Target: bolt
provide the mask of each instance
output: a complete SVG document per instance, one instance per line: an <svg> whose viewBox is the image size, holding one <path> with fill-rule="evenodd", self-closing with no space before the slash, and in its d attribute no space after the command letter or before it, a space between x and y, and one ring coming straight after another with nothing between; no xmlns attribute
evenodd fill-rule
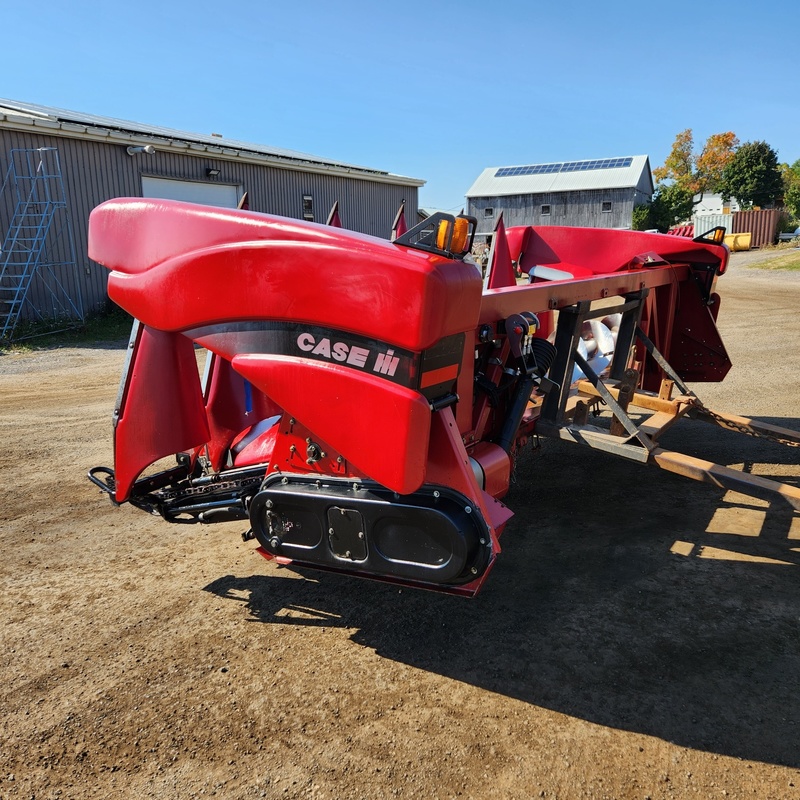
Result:
<svg viewBox="0 0 800 800"><path fill-rule="evenodd" d="M358 538L362 540L364 539L364 533L363 531L359 531L358 534Z"/></svg>
<svg viewBox="0 0 800 800"><path fill-rule="evenodd" d="M288 484L288 478L285 477L281 479L282 486Z"/></svg>
<svg viewBox="0 0 800 800"><path fill-rule="evenodd" d="M276 549L280 548L281 543L280 539L276 536L274 536L270 538L269 543L271 548Z"/></svg>
<svg viewBox="0 0 800 800"><path fill-rule="evenodd" d="M307 444L310 444L312 441L313 440L309 437L308 436L305 440Z"/></svg>
<svg viewBox="0 0 800 800"><path fill-rule="evenodd" d="M464 510L465 510L465 513L470 514L472 513L472 509L470 506L466 506Z"/></svg>
<svg viewBox="0 0 800 800"><path fill-rule="evenodd" d="M296 452L296 447L293 443L289 448L292 453Z"/></svg>
<svg viewBox="0 0 800 800"><path fill-rule="evenodd" d="M470 571L471 571L472 574L477 574L478 571L476 567L472 567Z"/></svg>
<svg viewBox="0 0 800 800"><path fill-rule="evenodd" d="M320 453L320 458L326 458L326 452L322 451Z"/></svg>
<svg viewBox="0 0 800 800"><path fill-rule="evenodd" d="M266 503L266 507L268 508L272 508L273 506L273 501L271 500L267 500Z"/></svg>
<svg viewBox="0 0 800 800"><path fill-rule="evenodd" d="M337 458L337 463L341 463L343 462L343 458L340 454Z"/></svg>
<svg viewBox="0 0 800 800"><path fill-rule="evenodd" d="M479 541L481 545L485 545L486 541L484 538L481 538Z"/></svg>
<svg viewBox="0 0 800 800"><path fill-rule="evenodd" d="M345 553L345 557L350 558L351 558L351 551L347 550Z"/></svg>
<svg viewBox="0 0 800 800"><path fill-rule="evenodd" d="M440 497L440 493L438 490L434 490L433 494L434 498L438 498Z"/></svg>
<svg viewBox="0 0 800 800"><path fill-rule="evenodd" d="M296 424L296 420L294 418L290 418L289 422L292 426Z"/></svg>
<svg viewBox="0 0 800 800"><path fill-rule="evenodd" d="M328 532L329 532L330 535L334 535L335 533L335 532L334 528L330 527Z"/></svg>

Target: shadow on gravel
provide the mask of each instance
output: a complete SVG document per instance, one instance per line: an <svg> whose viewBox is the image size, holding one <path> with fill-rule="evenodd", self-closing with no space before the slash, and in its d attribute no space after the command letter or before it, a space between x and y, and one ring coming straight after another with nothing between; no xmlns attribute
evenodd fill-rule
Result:
<svg viewBox="0 0 800 800"><path fill-rule="evenodd" d="M549 443L517 467L517 483L506 501L516 512L501 540L504 548L483 592L472 601L297 569L307 580L254 576L220 578L205 588L221 597L246 603L255 620L270 623L356 628L352 639L388 658L533 704L607 726L656 736L683 746L764 762L800 767L800 516L783 504L771 507L669 474L558 443ZM786 473L797 475L798 450L750 440L728 459L728 433L702 426L706 458L734 464L744 448L753 463L787 464ZM690 427L664 444L688 452L697 440Z"/></svg>

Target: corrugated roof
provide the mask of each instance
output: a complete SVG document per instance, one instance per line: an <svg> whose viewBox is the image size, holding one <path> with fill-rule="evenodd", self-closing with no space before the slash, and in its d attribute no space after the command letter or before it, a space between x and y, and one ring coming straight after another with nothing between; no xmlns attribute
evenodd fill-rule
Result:
<svg viewBox="0 0 800 800"><path fill-rule="evenodd" d="M108 138L126 141L136 138L136 142L146 144L149 139L155 146L159 143L188 143L193 145L193 149L199 149L218 156L238 157L251 155L260 159L264 157L327 170L360 173L362 177L389 178L398 182L421 186L425 181L370 168L329 159L293 150L245 142L216 135L199 134L125 120L7 99L0 98L0 122L29 124L35 127L59 129L73 136L84 134L94 139L100 134Z"/></svg>
<svg viewBox="0 0 800 800"><path fill-rule="evenodd" d="M637 186L652 194L653 188L648 156L640 155L581 161L560 162L512 167L489 167L484 170L466 193L467 197L487 197L534 194L600 189L632 188ZM647 189L642 187L643 178Z"/></svg>

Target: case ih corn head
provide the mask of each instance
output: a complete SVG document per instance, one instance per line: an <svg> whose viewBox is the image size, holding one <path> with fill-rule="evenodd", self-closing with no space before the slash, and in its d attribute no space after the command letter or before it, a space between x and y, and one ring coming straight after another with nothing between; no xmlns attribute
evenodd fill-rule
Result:
<svg viewBox="0 0 800 800"><path fill-rule="evenodd" d="M90 222L90 256L110 270L108 295L136 318L114 415L114 468L94 467L89 477L118 504L125 502L176 523L245 520L263 555L279 561L466 595L478 592L500 551L499 537L512 513L503 503L517 454L533 437L556 437L748 493L782 497L799 509L800 490L666 450L657 443L661 433L684 416L796 446L800 434L707 409L686 383L723 380L731 364L714 322L721 301L713 289L729 258L718 230L696 239L634 232L558 227L498 229L486 282L468 255L475 229L474 219L437 214L391 242L331 227L243 211L229 211L176 202L119 198L96 208ZM197 371L196 344L207 350L204 376ZM530 276L530 283L518 285L515 272Z"/></svg>

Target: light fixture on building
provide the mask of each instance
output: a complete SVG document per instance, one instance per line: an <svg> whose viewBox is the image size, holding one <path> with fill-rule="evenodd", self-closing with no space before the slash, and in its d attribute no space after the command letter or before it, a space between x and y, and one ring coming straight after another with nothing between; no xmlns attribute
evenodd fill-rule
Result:
<svg viewBox="0 0 800 800"><path fill-rule="evenodd" d="M214 178L220 176L220 169L216 168L208 167L210 168L206 168L206 173L207 177Z"/></svg>
<svg viewBox="0 0 800 800"><path fill-rule="evenodd" d="M154 147L151 145L144 146L127 146L127 152L129 156L132 156L142 154L152 155L156 152Z"/></svg>

